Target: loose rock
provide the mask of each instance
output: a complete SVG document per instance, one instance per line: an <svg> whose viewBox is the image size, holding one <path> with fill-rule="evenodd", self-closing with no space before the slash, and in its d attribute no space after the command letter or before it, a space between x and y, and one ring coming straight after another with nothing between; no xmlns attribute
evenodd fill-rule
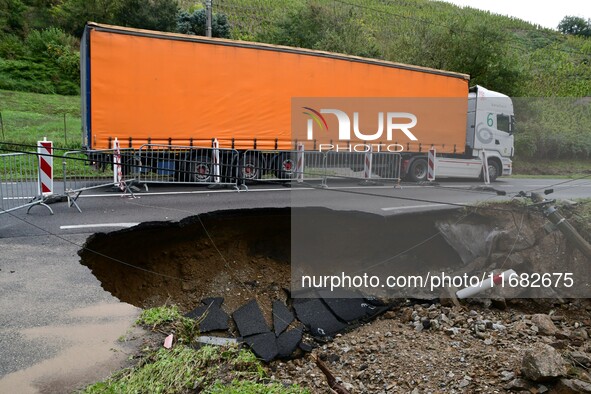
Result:
<svg viewBox="0 0 591 394"><path fill-rule="evenodd" d="M524 376L536 382L550 381L557 378L565 376L567 371L563 358L553 347L545 344L536 344L534 347L526 352L522 362L522 372Z"/></svg>

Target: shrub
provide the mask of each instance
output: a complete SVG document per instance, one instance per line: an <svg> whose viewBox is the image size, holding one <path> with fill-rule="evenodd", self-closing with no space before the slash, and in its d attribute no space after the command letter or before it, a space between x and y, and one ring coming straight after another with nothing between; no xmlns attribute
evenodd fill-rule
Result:
<svg viewBox="0 0 591 394"><path fill-rule="evenodd" d="M0 41L0 57L6 59L18 59L24 56L27 52L26 47L21 39L17 36L12 34L1 36Z"/></svg>

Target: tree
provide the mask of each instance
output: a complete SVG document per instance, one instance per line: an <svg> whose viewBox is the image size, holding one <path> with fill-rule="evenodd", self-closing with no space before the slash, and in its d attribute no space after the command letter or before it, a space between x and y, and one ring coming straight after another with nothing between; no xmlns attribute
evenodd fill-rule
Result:
<svg viewBox="0 0 591 394"><path fill-rule="evenodd" d="M591 37L591 19L584 20L584 18L575 16L565 16L559 24L557 29L564 34L580 36L587 37Z"/></svg>
<svg viewBox="0 0 591 394"><path fill-rule="evenodd" d="M345 6L330 7L320 2L310 2L305 6L288 14L278 24L275 28L261 34L257 40L283 45L321 50L374 58L382 58L382 53L377 45L373 30L366 22L357 9Z"/></svg>
<svg viewBox="0 0 591 394"><path fill-rule="evenodd" d="M86 22L90 21L139 28L164 31L174 31L176 24L176 18L178 11L178 5L176 0L66 0L62 3L53 7L52 13L59 26L67 32L79 37L82 35Z"/></svg>
<svg viewBox="0 0 591 394"><path fill-rule="evenodd" d="M196 35L206 36L206 10L202 8L194 11L192 14L184 11L178 14L176 29L178 33ZM230 26L225 15L220 13L214 13L212 19L212 37L226 38L230 38Z"/></svg>
<svg viewBox="0 0 591 394"><path fill-rule="evenodd" d="M177 0L120 0L120 4L114 14L114 20L116 24L130 27L169 32L175 31L176 25L176 20L179 9Z"/></svg>
<svg viewBox="0 0 591 394"><path fill-rule="evenodd" d="M510 95L520 95L520 82L523 72L518 66L519 62L508 44L511 40L507 32L494 26L460 18L456 18L445 25L438 26L426 25L417 26L415 34L406 36L408 52L402 61L428 67L465 73L470 75L472 84L479 84L491 89ZM390 59L395 61L399 59Z"/></svg>
<svg viewBox="0 0 591 394"><path fill-rule="evenodd" d="M16 34L22 37L25 33L26 29L26 23L25 14L27 7L19 0L0 0L0 33L7 33Z"/></svg>
<svg viewBox="0 0 591 394"><path fill-rule="evenodd" d="M120 5L120 0L66 0L62 3L57 5L52 8L52 14L58 26L65 31L78 37L82 35L86 22L90 21L94 22L112 24L114 23L114 16L117 9Z"/></svg>

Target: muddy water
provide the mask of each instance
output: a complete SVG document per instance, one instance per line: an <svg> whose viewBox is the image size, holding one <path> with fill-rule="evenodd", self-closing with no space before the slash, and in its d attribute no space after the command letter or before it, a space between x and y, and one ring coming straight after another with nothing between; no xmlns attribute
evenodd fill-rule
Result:
<svg viewBox="0 0 591 394"><path fill-rule="evenodd" d="M25 394L30 393L60 393L73 392L81 388L80 384L89 384L111 374L126 364L129 349L134 344L129 342L124 344L117 341L121 334L128 331L139 313L138 309L127 304L105 303L71 311L69 315L75 323L66 325L44 326L27 329L20 333L29 340L50 338L54 341L69 343L63 352L23 370L6 375L0 382L0 392ZM104 344L116 344L110 348ZM133 332L129 331L129 336L133 336Z"/></svg>

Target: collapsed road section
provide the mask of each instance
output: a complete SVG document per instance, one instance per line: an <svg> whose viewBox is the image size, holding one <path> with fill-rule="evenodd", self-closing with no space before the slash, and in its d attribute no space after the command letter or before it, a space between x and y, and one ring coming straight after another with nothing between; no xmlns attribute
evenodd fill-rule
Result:
<svg viewBox="0 0 591 394"><path fill-rule="evenodd" d="M431 270L458 274L487 272L509 268L522 272L550 272L568 269L583 280L588 275L583 256L568 245L559 233L547 234L543 228L544 218L514 205L498 210L482 209L415 214L386 217L359 212L335 211L322 208L262 209L222 211L190 217L178 222L149 222L129 229L92 235L80 252L82 264L90 268L105 289L123 301L143 308L175 303L192 318L202 319L200 331L241 337L262 359L287 358L297 352L311 350L302 333L324 340L372 319L391 308L398 301L390 297L375 297L364 289L314 289L302 295L293 292L291 262L295 246L292 223L294 212L315 220L315 230L306 236L322 246L321 258L348 261L374 259L410 272L418 266ZM493 295L506 298L526 297L528 289L518 286ZM557 289L544 288L542 293L545 298L558 297ZM347 247L327 241L332 237L347 239ZM440 294L424 293L419 299L439 298ZM312 257L313 248L306 247L303 254Z"/></svg>

